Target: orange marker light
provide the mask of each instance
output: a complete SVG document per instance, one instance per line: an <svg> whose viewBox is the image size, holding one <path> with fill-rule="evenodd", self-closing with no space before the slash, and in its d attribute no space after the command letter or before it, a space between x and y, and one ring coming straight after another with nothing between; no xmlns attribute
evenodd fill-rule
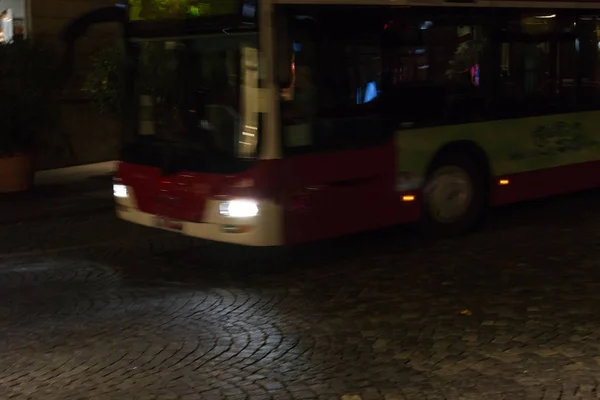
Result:
<svg viewBox="0 0 600 400"><path fill-rule="evenodd" d="M507 179L501 179L500 181L499 179L499 184L502 185L509 185L510 181Z"/></svg>
<svg viewBox="0 0 600 400"><path fill-rule="evenodd" d="M402 201L407 202L411 202L415 200L415 196L413 195L405 195L402 197Z"/></svg>

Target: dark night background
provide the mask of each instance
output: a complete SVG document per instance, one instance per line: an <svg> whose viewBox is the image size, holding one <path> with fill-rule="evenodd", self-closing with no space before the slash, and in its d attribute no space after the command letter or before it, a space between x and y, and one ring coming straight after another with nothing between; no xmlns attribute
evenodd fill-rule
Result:
<svg viewBox="0 0 600 400"><path fill-rule="evenodd" d="M0 149L0 155L27 150L33 161L28 192L0 195L0 399L182 399L367 400L432 399L598 399L600 364L600 215L598 190L492 210L484 229L451 239L427 240L408 226L283 249L258 250L202 241L119 221L115 216L111 185L121 138L118 117L99 112L84 89L98 83L86 81L98 65L97 55L110 55L120 34L117 23L94 26L76 45L74 73L59 90L53 84L61 62L24 48L22 69L0 54L0 98L11 77L28 72L43 82L46 97L28 102L54 112L30 138ZM42 39L50 54L61 49L61 35L68 23L85 12L114 4L115 0L0 0L0 10L14 8L15 27ZM0 160L0 183L10 168ZM27 116L3 113L7 120Z"/></svg>

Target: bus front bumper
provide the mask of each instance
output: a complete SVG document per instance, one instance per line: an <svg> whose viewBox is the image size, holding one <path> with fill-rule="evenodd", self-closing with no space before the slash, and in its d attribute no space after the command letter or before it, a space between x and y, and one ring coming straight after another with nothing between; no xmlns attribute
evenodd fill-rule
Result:
<svg viewBox="0 0 600 400"><path fill-rule="evenodd" d="M219 213L219 209L222 205L221 201L211 200L207 201L205 212L206 221L201 223L195 222L174 220L141 211L127 201L120 199L115 199L116 211L118 218L135 224L174 232L193 237L215 241L248 246L264 247L273 246L279 246L284 244L282 226L283 214L280 206L270 202L261 202L259 214L251 218L233 218L224 216Z"/></svg>

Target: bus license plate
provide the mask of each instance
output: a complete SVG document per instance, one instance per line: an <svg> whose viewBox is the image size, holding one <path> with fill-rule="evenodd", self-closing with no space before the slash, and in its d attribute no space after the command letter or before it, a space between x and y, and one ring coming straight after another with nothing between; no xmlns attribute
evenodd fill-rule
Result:
<svg viewBox="0 0 600 400"><path fill-rule="evenodd" d="M174 231L180 231L183 229L183 225L182 221L165 217L157 216L155 218L155 226L162 229Z"/></svg>

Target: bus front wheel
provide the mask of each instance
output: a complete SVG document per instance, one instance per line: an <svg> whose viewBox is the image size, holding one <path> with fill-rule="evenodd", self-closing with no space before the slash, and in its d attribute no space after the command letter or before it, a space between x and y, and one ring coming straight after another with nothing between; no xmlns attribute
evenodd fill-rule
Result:
<svg viewBox="0 0 600 400"><path fill-rule="evenodd" d="M485 193L484 178L481 173L481 169L470 157L458 155L453 156L449 155L440 157L434 164L427 177L422 194L422 208L421 231L430 236L451 236L465 232L475 227L481 219L486 208L487 197Z"/></svg>

